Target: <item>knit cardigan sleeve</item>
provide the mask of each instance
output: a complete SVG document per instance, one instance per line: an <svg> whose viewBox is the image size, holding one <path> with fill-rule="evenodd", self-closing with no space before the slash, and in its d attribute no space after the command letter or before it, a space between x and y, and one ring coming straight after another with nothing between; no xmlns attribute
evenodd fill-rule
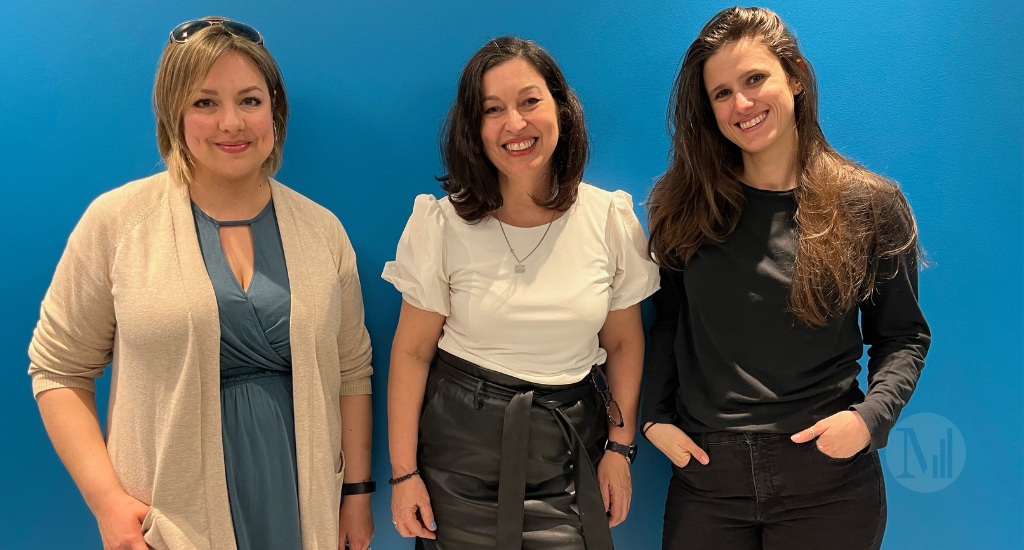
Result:
<svg viewBox="0 0 1024 550"><path fill-rule="evenodd" d="M111 278L111 271L117 247L118 234L116 213L111 210L109 196L104 194L93 202L72 232L41 306L39 319L28 349L34 396L46 390L65 387L80 388L95 393L95 379L100 377L111 360L116 323Z"/></svg>
<svg viewBox="0 0 1024 550"><path fill-rule="evenodd" d="M341 373L341 395L368 394L372 393L370 378L373 371L371 364L372 351L369 335L364 323L364 309L355 253L347 234L340 222L336 222L335 240L338 251L338 274L341 285L342 297L342 316L338 339L339 362Z"/></svg>

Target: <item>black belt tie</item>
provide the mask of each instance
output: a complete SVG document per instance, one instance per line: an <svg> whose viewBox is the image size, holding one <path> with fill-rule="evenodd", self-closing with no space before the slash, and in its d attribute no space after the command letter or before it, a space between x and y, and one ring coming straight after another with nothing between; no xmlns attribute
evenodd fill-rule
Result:
<svg viewBox="0 0 1024 550"><path fill-rule="evenodd" d="M595 389L587 383L561 391L545 395L535 395L534 391L517 391L489 382L479 386L480 379L439 360L438 365L450 378L479 393L509 401L504 413L499 474L498 501L498 519L496 533L496 550L521 550L524 518L524 509L530 428L530 411L534 403L549 410L562 432L571 450L576 499L584 538L588 550L614 550L597 476L584 444L572 423L561 410L562 406L575 403Z"/></svg>

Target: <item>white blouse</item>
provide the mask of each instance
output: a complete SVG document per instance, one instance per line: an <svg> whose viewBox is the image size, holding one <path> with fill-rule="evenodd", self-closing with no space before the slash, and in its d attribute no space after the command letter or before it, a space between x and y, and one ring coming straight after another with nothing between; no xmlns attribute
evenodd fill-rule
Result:
<svg viewBox="0 0 1024 550"><path fill-rule="evenodd" d="M446 316L439 348L472 363L537 384L557 385L574 383L584 378L595 364L604 364L607 354L599 345L598 336L609 311L629 308L659 289L658 267L648 259L646 237L633 209L631 196L624 191L609 192L581 182L577 200L563 216L553 222L546 237L547 224L527 229L504 225L507 243L497 220L490 216L473 225L459 217L448 198L438 200L430 195L419 195L398 246L395 260L386 263L382 276L396 287L410 305ZM522 259L540 242L539 247L523 263L526 272L517 273L510 245Z"/></svg>

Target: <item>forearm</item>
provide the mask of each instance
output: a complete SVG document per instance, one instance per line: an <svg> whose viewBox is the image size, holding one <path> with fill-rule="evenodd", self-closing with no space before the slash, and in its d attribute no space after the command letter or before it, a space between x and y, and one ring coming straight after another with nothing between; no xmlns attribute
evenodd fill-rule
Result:
<svg viewBox="0 0 1024 550"><path fill-rule="evenodd" d="M635 434L639 401L643 370L644 346L641 332L639 342L625 342L615 350L608 350L608 359L606 365L606 375L608 379L609 388L622 413L623 426L619 427L609 423L609 439L622 444L632 444Z"/></svg>
<svg viewBox="0 0 1024 550"><path fill-rule="evenodd" d="M609 439L619 444L632 444L635 434L640 391L642 381L645 340L643 331L639 303L625 309L611 311L599 335L599 341L608 354L605 367L609 388L621 412L623 425L620 427L609 421Z"/></svg>
<svg viewBox="0 0 1024 550"><path fill-rule="evenodd" d="M417 469L416 453L417 449L419 423L431 358L404 352L393 349L388 384L388 412L389 444L393 473L394 477L405 475Z"/></svg>
<svg viewBox="0 0 1024 550"><path fill-rule="evenodd" d="M341 442L345 460L344 483L357 483L371 480L372 419L372 409L371 398L369 394L358 394L356 395L341 395L340 400L340 412L342 420L343 433Z"/></svg>
<svg viewBox="0 0 1024 550"><path fill-rule="evenodd" d="M86 390L77 388L57 388L40 393L36 399L44 425L57 453L78 487L86 503L95 515L107 497L124 492L115 474L103 437L99 423L94 394Z"/></svg>

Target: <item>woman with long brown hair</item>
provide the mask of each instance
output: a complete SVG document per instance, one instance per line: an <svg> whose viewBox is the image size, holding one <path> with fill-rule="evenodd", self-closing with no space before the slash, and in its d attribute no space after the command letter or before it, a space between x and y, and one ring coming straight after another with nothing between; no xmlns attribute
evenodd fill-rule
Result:
<svg viewBox="0 0 1024 550"><path fill-rule="evenodd" d="M652 191L649 203L650 249L661 267L662 287L654 299L658 314L651 335L650 367L642 415L642 432L674 463L665 516L664 547L864 549L880 547L886 520L884 483L877 453L917 384L931 336L917 300L918 241L914 217L898 185L840 155L827 142L818 123L816 76L791 32L776 14L763 8L724 9L707 24L685 54L672 99L673 148L669 167ZM857 385L863 345L869 346L867 395Z"/></svg>

